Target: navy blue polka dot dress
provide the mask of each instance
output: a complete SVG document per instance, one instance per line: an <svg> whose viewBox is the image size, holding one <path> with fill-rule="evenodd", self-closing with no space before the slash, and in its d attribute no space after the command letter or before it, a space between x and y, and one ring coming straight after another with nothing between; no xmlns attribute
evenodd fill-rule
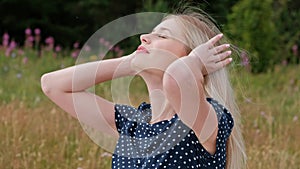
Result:
<svg viewBox="0 0 300 169"><path fill-rule="evenodd" d="M113 155L112 164L113 169L179 169L224 169L226 164L226 142L233 128L233 119L230 113L214 99L208 98L207 100L214 108L218 118L218 131L216 143L216 152L212 155L204 149L193 131L182 122L176 114L169 120L162 121L152 124L148 123L151 119L151 107L149 104L143 103L137 108L125 105L115 105L115 117L117 129L120 135L115 151Z"/></svg>

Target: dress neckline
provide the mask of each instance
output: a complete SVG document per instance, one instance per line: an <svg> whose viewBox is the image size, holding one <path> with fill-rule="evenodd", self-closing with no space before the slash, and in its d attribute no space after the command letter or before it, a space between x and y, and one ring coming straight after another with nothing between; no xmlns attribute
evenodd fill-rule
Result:
<svg viewBox="0 0 300 169"><path fill-rule="evenodd" d="M147 122L147 124L151 126L163 124L170 123L174 122L178 117L178 116L176 113L169 119L158 121L153 123Z"/></svg>
<svg viewBox="0 0 300 169"><path fill-rule="evenodd" d="M144 102L143 102L138 106L138 110L145 115L149 117L148 118L146 121L146 124L150 126L159 125L163 124L170 123L174 122L178 117L179 116L175 113L170 119L167 119L159 121L152 123L150 123L150 122L152 118L152 113L151 104Z"/></svg>

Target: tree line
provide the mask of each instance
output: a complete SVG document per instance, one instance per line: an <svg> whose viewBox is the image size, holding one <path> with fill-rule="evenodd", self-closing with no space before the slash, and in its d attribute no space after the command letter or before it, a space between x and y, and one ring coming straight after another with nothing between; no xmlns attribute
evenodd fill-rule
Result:
<svg viewBox="0 0 300 169"><path fill-rule="evenodd" d="M300 38L300 10L299 12L300 2L295 0L215 0L203 1L196 3L216 20L220 27L237 46L247 51L241 54L241 57L248 57L252 65L252 72L258 73L270 70L278 63L294 64L299 62L298 46L300 45L299 36ZM169 12L176 7L180 0L167 1L161 0L130 0L126 1L122 0L59 0L0 0L0 34L2 35L7 32L19 43L25 42L24 31L28 28L42 30L41 37L42 40L51 35L55 37L55 43L61 44L65 47L70 47L76 41L83 43L97 30L107 23L120 17L138 12ZM131 45L124 45L125 48ZM129 43L137 43L133 41Z"/></svg>

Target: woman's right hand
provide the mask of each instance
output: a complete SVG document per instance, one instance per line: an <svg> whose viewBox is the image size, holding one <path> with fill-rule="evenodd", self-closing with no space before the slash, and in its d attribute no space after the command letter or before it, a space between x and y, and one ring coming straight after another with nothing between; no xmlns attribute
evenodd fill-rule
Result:
<svg viewBox="0 0 300 169"><path fill-rule="evenodd" d="M212 73L224 67L230 63L231 63L232 59L227 57L231 55L231 50L226 50L231 46L228 44L224 44L217 46L214 45L223 37L223 34L218 34L205 43L202 44L193 49L188 56L191 57L195 58L196 61L200 67L202 74L205 75Z"/></svg>

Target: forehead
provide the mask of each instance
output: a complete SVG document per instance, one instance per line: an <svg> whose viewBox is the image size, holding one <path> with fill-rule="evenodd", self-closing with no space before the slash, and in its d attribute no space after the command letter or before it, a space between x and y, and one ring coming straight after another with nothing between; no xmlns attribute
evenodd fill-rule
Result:
<svg viewBox="0 0 300 169"><path fill-rule="evenodd" d="M174 36L174 38L178 39L178 38L182 39L183 35L182 28L181 26L175 18L171 18L167 19L163 21L154 28L153 31L160 31L164 30L169 31L169 33L172 35L170 36Z"/></svg>
<svg viewBox="0 0 300 169"><path fill-rule="evenodd" d="M173 29L177 27L178 25L178 24L175 18L169 18L165 20L164 20L153 29L158 29L162 27L170 29Z"/></svg>

